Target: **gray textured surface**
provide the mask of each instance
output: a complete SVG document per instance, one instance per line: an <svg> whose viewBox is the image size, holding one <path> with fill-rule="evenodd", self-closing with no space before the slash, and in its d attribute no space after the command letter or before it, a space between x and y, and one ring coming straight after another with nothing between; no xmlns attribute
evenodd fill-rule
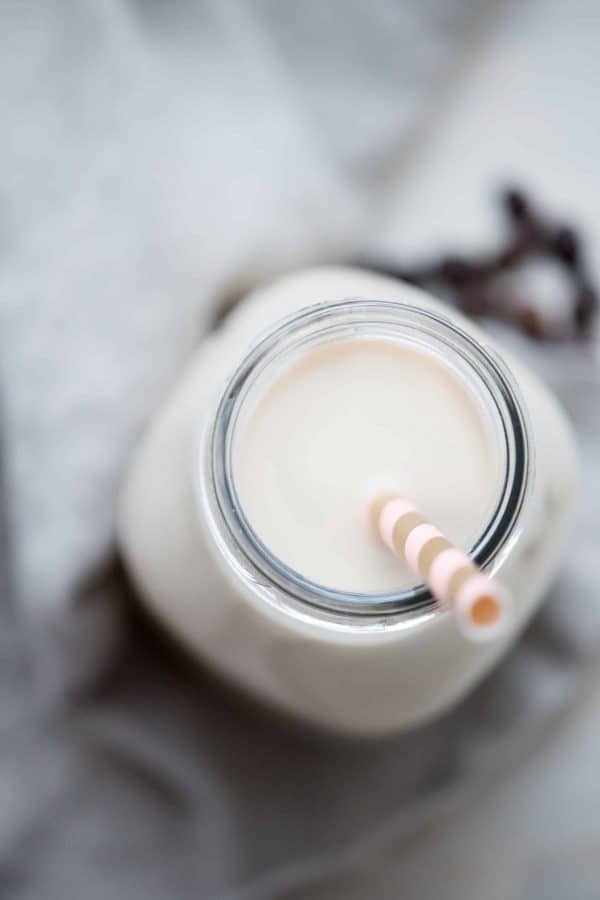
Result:
<svg viewBox="0 0 600 900"><path fill-rule="evenodd" d="M467 803L516 772L527 756L561 727L567 706L578 694L600 638L593 579L582 575L576 570L565 573L552 602L505 664L460 708L436 724L405 737L365 743L333 739L309 733L273 719L215 682L209 674L191 670L141 621L133 617L125 662L101 696L79 702L44 725L38 712L10 722L10 743L3 747L6 798L2 819L2 883L10 898L37 898L171 897L183 900L199 897L263 898L394 897L402 884L416 885L433 872L419 847L425 838L435 858L449 843L427 835L432 824L454 832ZM3 680L3 717L24 699L19 668ZM587 422L590 410L580 388L577 405ZM598 495L590 496L586 516L597 517ZM591 539L582 543L581 554L592 552ZM412 852L425 868L411 867ZM472 893L473 899L497 895Z"/></svg>
<svg viewBox="0 0 600 900"><path fill-rule="evenodd" d="M374 227L375 189L405 144L412 108L418 120L461 29L460 4L420 3L402 8L381 2L382 33L371 13L361 29L361 3L340 24L337 4L319 4L320 16L280 21L279 5L205 4L124 2L38 3L5 3L0 87L11 126L2 145L1 357L10 518L20 604L17 610L3 584L0 641L0 892L11 900L243 898L313 900L446 896L458 900L596 900L598 893L595 748L598 706L594 665L599 644L598 551L600 488L598 352L522 345L521 350L558 391L576 424L586 470L576 552L546 610L501 669L450 717L409 737L366 744L324 739L271 720L202 673L192 675L135 615L128 619L121 665L101 693L69 703L60 714L40 705L39 695L98 671L116 632L115 599L128 597L110 561L113 499L121 466L140 426L197 336L221 291L258 274L351 249ZM597 158L595 130L587 125L597 65L593 3L528 2L458 100L441 132L399 182L387 233L391 247L477 237L485 229L471 198L487 202L491 181L508 165L548 191L555 203L578 212L592 233L599 224L600 192L588 160ZM345 62L364 93L363 119L324 89L320 66L334 45L332 87L345 84ZM294 46L296 28L316 42L314 72ZM393 57L394 33L420 51ZM587 698L579 716L566 713L580 695ZM219 169L237 175L231 183L214 178ZM356 30L370 41L352 46ZM464 135L471 135L466 167Z"/></svg>
<svg viewBox="0 0 600 900"><path fill-rule="evenodd" d="M125 0L10 0L3 7L0 97L6 112L0 160L5 246L0 261L0 364L5 385L6 450L12 497L16 584L25 615L47 637L37 655L42 681L59 689L93 659L84 657L74 674L60 642L62 613L76 606L80 576L101 564L111 544L115 499L121 471L139 431L207 325L221 295L237 285L306 262L353 252L368 226L377 199L372 186L398 143L403 144L451 62L473 0L403 5L377 0L377 13L359 3L324 2L300 17L270 2L176 0L168 6ZM341 105L340 85L357 81L382 101L378 130L368 123L377 108L360 92L351 108ZM304 42L293 53L288 46L295 31ZM108 607L103 627L108 639L110 625ZM335 142L332 138L332 108L336 109ZM318 70L328 58L328 80ZM395 44L406 47L401 57L391 51Z"/></svg>

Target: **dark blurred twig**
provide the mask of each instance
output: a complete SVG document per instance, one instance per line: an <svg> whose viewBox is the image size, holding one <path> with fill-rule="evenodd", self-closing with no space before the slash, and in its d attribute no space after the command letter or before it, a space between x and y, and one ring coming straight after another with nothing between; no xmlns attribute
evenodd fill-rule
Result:
<svg viewBox="0 0 600 900"><path fill-rule="evenodd" d="M468 315L474 317L489 316L510 322L533 338L549 340L588 337L591 333L598 306L598 294L585 260L581 237L571 225L549 219L540 213L522 190L512 187L501 194L502 209L508 228L506 240L497 251L470 256L451 254L413 267L373 259L361 260L361 264L370 270L393 276L435 292L440 290ZM520 304L513 302L519 289L519 270L534 260L544 260L562 270L569 286L565 305L568 311L563 328L549 327L533 297Z"/></svg>

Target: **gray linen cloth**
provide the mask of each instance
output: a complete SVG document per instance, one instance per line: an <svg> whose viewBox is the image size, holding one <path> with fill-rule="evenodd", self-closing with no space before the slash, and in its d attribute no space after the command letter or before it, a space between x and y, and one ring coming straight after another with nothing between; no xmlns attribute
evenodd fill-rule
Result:
<svg viewBox="0 0 600 900"><path fill-rule="evenodd" d="M81 575L102 565L112 540L115 497L123 467L139 431L207 326L221 296L268 274L354 250L371 227L385 177L400 150L425 120L434 90L455 66L459 50L473 31L474 0L402 4L381 0L368 8L359 0L302 5L234 0L175 0L167 5L120 0L16 0L3 5L0 93L6 111L0 161L5 246L0 268L2 364L16 580L22 611L40 638L35 657L41 683L60 693L65 684L90 675L106 661L115 632L109 607L93 612L96 642L79 656L60 645L70 627L64 614L77 605Z"/></svg>
<svg viewBox="0 0 600 900"><path fill-rule="evenodd" d="M1 264L2 373L7 527L2 547L11 546L12 579L4 562L0 668L0 783L0 887L11 900L123 898L396 898L402 894L402 873L371 863L379 851L458 811L467 799L507 772L545 735L573 696L600 643L596 548L600 486L597 359L593 348L534 347L508 334L562 397L579 433L586 485L574 551L546 608L508 659L462 706L438 722L404 737L362 742L324 737L272 718L178 656L137 613L113 553L112 528L118 481L135 438L227 292L282 269L360 249L390 169L430 107L431 92L453 67L474 3L279 4L275 3L24 3L5 3L0 85L10 127L0 153L5 212Z"/></svg>

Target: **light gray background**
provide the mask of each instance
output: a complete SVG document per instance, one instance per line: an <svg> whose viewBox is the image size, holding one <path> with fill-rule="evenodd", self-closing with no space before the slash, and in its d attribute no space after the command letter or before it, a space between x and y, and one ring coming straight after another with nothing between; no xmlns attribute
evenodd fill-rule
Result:
<svg viewBox="0 0 600 900"><path fill-rule="evenodd" d="M376 249L414 256L448 246L476 246L498 235L491 202L494 187L505 177L520 179L549 206L584 225L597 272L600 227L600 135L595 116L600 75L597 41L600 10L593 0L505 2L290 4L269 3L15 2L3 4L0 93L5 111L0 156L2 198L0 274L1 360L7 520L14 574L1 640L0 869L3 894L11 898L229 897L448 897L463 900L595 900L599 890L596 757L600 696L595 668L598 644L599 437L597 348L538 347L505 335L558 390L577 428L582 449L585 488L575 550L547 610L503 668L450 718L406 738L365 745L319 738L269 720L202 674L194 678L136 616L125 628L118 600L129 600L111 560L114 501L122 469L137 435L227 292L292 266ZM81 693L95 683L102 694Z"/></svg>

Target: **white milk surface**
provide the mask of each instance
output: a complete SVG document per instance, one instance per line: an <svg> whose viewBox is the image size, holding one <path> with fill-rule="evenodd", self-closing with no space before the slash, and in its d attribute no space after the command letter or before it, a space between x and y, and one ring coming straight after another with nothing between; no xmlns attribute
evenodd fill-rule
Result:
<svg viewBox="0 0 600 900"><path fill-rule="evenodd" d="M393 556L366 526L368 501L380 486L403 493L458 546L468 550L483 529L499 490L499 459L476 402L451 371L425 353L382 340L355 340L314 349L279 377L258 401L236 440L234 478L242 509L257 535L277 558L309 580L339 590L368 593L391 591L414 584L415 578L403 561Z"/></svg>

